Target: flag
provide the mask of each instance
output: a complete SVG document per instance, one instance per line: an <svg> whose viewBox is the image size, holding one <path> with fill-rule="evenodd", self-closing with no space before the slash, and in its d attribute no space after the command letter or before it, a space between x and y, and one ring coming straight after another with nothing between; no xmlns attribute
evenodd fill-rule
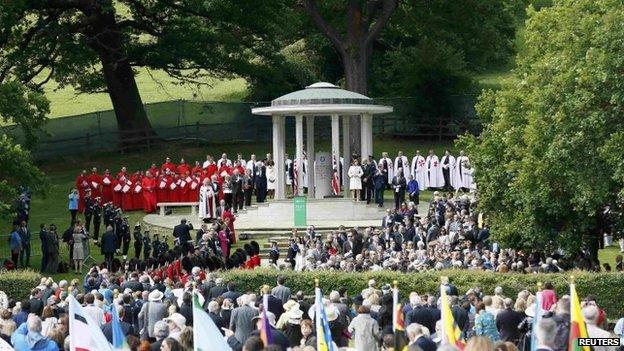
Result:
<svg viewBox="0 0 624 351"><path fill-rule="evenodd" d="M295 196L299 195L298 178L298 161L297 159L293 161L293 177L292 182L293 192L293 196Z"/></svg>
<svg viewBox="0 0 624 351"><path fill-rule="evenodd" d="M118 312L116 305L112 305L111 313L112 321L111 319L112 327L112 334L113 346L114 350L119 351L117 350L129 351L130 349L129 345L128 345L126 337L123 333L119 319Z"/></svg>
<svg viewBox="0 0 624 351"><path fill-rule="evenodd" d="M329 324L326 313L323 303L321 290L317 287L315 290L315 317L316 321L317 341L317 351L332 351L334 350Z"/></svg>
<svg viewBox="0 0 624 351"><path fill-rule="evenodd" d="M193 337L194 351L231 351L230 347L222 335L221 332L207 313L203 309L199 302L198 295L194 293L193 300L193 324L194 328Z"/></svg>
<svg viewBox="0 0 624 351"><path fill-rule="evenodd" d="M70 347L70 351L114 351L113 347L107 340L100 328L83 309L79 302L70 293L69 298L69 325Z"/></svg>
<svg viewBox="0 0 624 351"><path fill-rule="evenodd" d="M590 351L589 346L578 346L577 338L587 338L588 335L584 318L581 310L579 298L576 291L574 283L570 283L570 308L570 329L568 351Z"/></svg>
<svg viewBox="0 0 624 351"><path fill-rule="evenodd" d="M331 185L332 185L332 190L334 195L338 195L340 191L340 188L338 174L336 170L334 170L333 173Z"/></svg>
<svg viewBox="0 0 624 351"><path fill-rule="evenodd" d="M268 306L268 294L263 294L263 309L261 318L262 324L260 331L260 337L263 342L265 347L272 344L272 334L270 328L271 328L269 322L267 314Z"/></svg>
<svg viewBox="0 0 624 351"><path fill-rule="evenodd" d="M452 313L448 300L445 287L443 284L440 288L441 294L441 309L442 331L442 340L443 344L449 344L454 346L460 350L463 350L465 346L465 343L461 335L461 331L458 326L455 322Z"/></svg>
<svg viewBox="0 0 624 351"><path fill-rule="evenodd" d="M404 350L407 346L407 342L405 332L405 324L403 316L402 306L399 302L399 291L395 284L395 288L393 290L393 323L394 345L394 351L400 351Z"/></svg>
<svg viewBox="0 0 624 351"><path fill-rule="evenodd" d="M537 346L538 340L537 342L536 332L538 323L542 318L543 314L542 305L542 291L536 292L535 306L535 310L532 325L531 341L531 345L530 350L535 351L537 350Z"/></svg>

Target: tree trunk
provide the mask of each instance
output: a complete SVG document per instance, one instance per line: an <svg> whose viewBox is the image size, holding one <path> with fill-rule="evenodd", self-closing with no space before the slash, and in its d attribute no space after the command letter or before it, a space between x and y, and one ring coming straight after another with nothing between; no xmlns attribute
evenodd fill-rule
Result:
<svg viewBox="0 0 624 351"><path fill-rule="evenodd" d="M119 132L121 145L124 150L139 148L149 143L150 139L155 138L155 134L152 128L143 105L132 68L125 54L120 33L120 29L116 21L114 12L96 5L82 11L87 15L90 30L86 32L88 45L99 55L107 88L115 113Z"/></svg>
<svg viewBox="0 0 624 351"><path fill-rule="evenodd" d="M359 54L352 55L343 58L343 63L345 75L346 89L352 91L365 95L368 95L368 82L369 56L366 50L360 50ZM350 116L350 134L349 138L350 144L350 149L353 154L359 155L361 154L361 131L360 127L361 123L361 116ZM345 155L345 163L347 160L347 155ZM369 156L367 155L360 155L363 156Z"/></svg>

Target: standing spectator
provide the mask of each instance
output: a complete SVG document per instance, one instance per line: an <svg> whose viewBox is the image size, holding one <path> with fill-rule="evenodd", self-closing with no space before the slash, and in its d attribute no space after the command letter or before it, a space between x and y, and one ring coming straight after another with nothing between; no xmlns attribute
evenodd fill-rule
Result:
<svg viewBox="0 0 624 351"><path fill-rule="evenodd" d="M20 260L20 267L22 268L29 267L31 250L30 244L31 234L26 221L21 221L21 224L18 230L19 235L21 240L21 248L19 260Z"/></svg>
<svg viewBox="0 0 624 351"><path fill-rule="evenodd" d="M378 345L381 338L381 333L379 325L376 320L371 317L369 307L365 306L360 306L358 309L358 314L351 322L348 327L348 331L353 334L355 347L356 350L370 350L375 351L379 349Z"/></svg>
<svg viewBox="0 0 624 351"><path fill-rule="evenodd" d="M409 340L409 345L415 345L423 351L436 351L437 347L434 341L424 333L422 325L415 323L411 323L406 328L406 333Z"/></svg>
<svg viewBox="0 0 624 351"><path fill-rule="evenodd" d="M496 322L493 314L485 309L485 305L483 302L479 302L476 308L476 312L474 329L476 336L485 336L494 342L499 340L500 336L496 326Z"/></svg>
<svg viewBox="0 0 624 351"><path fill-rule="evenodd" d="M43 309L41 318L43 319L42 324L42 328L41 335L49 337L51 333L57 326L59 320L54 316L54 312L51 306L47 305Z"/></svg>
<svg viewBox="0 0 624 351"><path fill-rule="evenodd" d="M493 342L489 338L481 336L475 336L470 338L467 343L464 351L493 351L495 350ZM536 351L548 351L548 349L539 349Z"/></svg>
<svg viewBox="0 0 624 351"><path fill-rule="evenodd" d="M71 222L75 222L78 211L79 200L79 196L78 192L76 188L72 188L69 193L68 197L69 199L68 203L68 207L71 217Z"/></svg>
<svg viewBox="0 0 624 351"><path fill-rule="evenodd" d="M17 267L19 256L22 246L22 242L21 237L18 232L19 226L16 224L14 224L14 229L11 233L9 239L10 248L11 252L11 260L12 260L15 267Z"/></svg>
<svg viewBox="0 0 624 351"><path fill-rule="evenodd" d="M149 351L160 351L162 342L169 336L169 328L168 324L164 321L160 320L161 321L156 322L154 326L154 335L155 341L151 345Z"/></svg>
<svg viewBox="0 0 624 351"><path fill-rule="evenodd" d="M414 179L414 176L410 174L409 179L409 181L407 185L407 190L409 198L409 201L412 202L417 205L419 204L419 186L418 182Z"/></svg>
<svg viewBox="0 0 624 351"><path fill-rule="evenodd" d="M383 207L384 201L384 193L386 185L386 179L384 175L380 169L378 169L373 177L373 181L375 197L375 202L380 208Z"/></svg>
<svg viewBox="0 0 624 351"><path fill-rule="evenodd" d="M40 272L42 272L43 273L47 265L49 257L48 256L48 235L47 230L45 226L46 225L42 223L40 226L39 236L41 243L41 255L42 253Z"/></svg>
<svg viewBox="0 0 624 351"><path fill-rule="evenodd" d="M551 282L546 282L544 285L544 289L542 292L542 309L546 311L550 311L552 307L556 304L557 300L556 293L554 290Z"/></svg>
<svg viewBox="0 0 624 351"><path fill-rule="evenodd" d="M100 328L105 322L104 316L104 312L101 307L95 305L95 297L93 294L89 293L84 296L84 301L86 305L83 309Z"/></svg>
<svg viewBox="0 0 624 351"><path fill-rule="evenodd" d="M146 339L155 340L155 336L154 327L157 322L163 320L167 315L167 306L162 301L164 294L158 290L150 291L148 298L148 302L143 305L138 315L139 322L142 327L141 338Z"/></svg>
<svg viewBox="0 0 624 351"><path fill-rule="evenodd" d="M271 294L276 297L280 299L284 305L291 297L291 292L290 288L289 288L284 285L285 281L284 277L280 275L280 276L277 277L277 283L278 285L272 289Z"/></svg>
<svg viewBox="0 0 624 351"><path fill-rule="evenodd" d="M47 235L46 242L46 247L47 263L44 269L45 272L53 274L58 273L59 257L59 239L57 231L57 227L53 224L51 224L46 234Z"/></svg>
<svg viewBox="0 0 624 351"><path fill-rule="evenodd" d="M398 174L392 178L391 186L393 191L394 197L395 210L398 210L403 202L405 197L405 193L407 185L405 177L403 175L403 170L398 168Z"/></svg>
<svg viewBox="0 0 624 351"><path fill-rule="evenodd" d="M110 271L116 248L116 242L117 238L115 234L111 225L107 225L106 232L102 236L100 246L101 244L101 251L104 256L106 266Z"/></svg>
<svg viewBox="0 0 624 351"><path fill-rule="evenodd" d="M81 273L82 271L84 256L85 251L83 247L83 240L86 239L86 235L81 231L81 227L75 226L72 237L73 247L72 246L73 252L73 256L75 272L77 274Z"/></svg>
<svg viewBox="0 0 624 351"><path fill-rule="evenodd" d="M41 334L42 328L42 322L40 318L33 314L30 314L28 318L27 322L21 325L11 336L11 343L16 350L25 351L58 351L59 349L56 343Z"/></svg>
<svg viewBox="0 0 624 351"><path fill-rule="evenodd" d="M313 333L313 324L312 320L308 319L301 320L301 331L302 337L300 342L300 346L302 347L310 346L315 348L317 345L317 341L315 336Z"/></svg>
<svg viewBox="0 0 624 351"><path fill-rule="evenodd" d="M362 189L362 181L363 171L358 163L357 159L354 159L348 171L348 175L350 179L349 187L352 193L352 198L354 198L354 201L359 202L360 200L360 193Z"/></svg>
<svg viewBox="0 0 624 351"><path fill-rule="evenodd" d="M603 329L598 326L599 310L597 306L593 305L588 305L581 309L586 322L588 337L591 338L611 338L615 336L613 334ZM603 346L593 346L593 351L614 351L618 348L615 347Z"/></svg>
<svg viewBox="0 0 624 351"><path fill-rule="evenodd" d="M555 349L556 323L550 318L542 318L537 324L535 332L537 341L537 347L536 351L550 351ZM588 329L589 337L592 337L591 333L589 333L589 327ZM605 348L600 349L594 349L597 350L604 350Z"/></svg>
<svg viewBox="0 0 624 351"><path fill-rule="evenodd" d="M231 318L229 326L229 329L234 332L234 336L242 345L255 329L253 323L253 318L259 315L258 310L250 306L249 307L250 300L249 295L242 295L240 298L241 302L241 306L234 309L231 314Z"/></svg>
<svg viewBox="0 0 624 351"><path fill-rule="evenodd" d="M519 342L520 334L518 326L525 317L524 312L515 311L513 308L513 300L507 297L504 301L504 309L499 312L496 317L496 324L502 341L509 341L516 344Z"/></svg>

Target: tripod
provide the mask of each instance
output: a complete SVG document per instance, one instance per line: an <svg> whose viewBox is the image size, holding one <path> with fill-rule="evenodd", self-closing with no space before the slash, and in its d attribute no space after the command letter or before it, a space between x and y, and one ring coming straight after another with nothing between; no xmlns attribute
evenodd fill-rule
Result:
<svg viewBox="0 0 624 351"><path fill-rule="evenodd" d="M84 256L83 264L86 265L89 261L93 264L97 264L97 262L95 258L90 255L89 237L87 234L87 238L83 240Z"/></svg>

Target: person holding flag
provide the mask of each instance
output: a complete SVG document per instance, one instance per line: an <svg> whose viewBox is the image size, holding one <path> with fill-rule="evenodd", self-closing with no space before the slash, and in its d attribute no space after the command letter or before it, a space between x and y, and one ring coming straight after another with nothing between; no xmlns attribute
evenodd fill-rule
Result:
<svg viewBox="0 0 624 351"><path fill-rule="evenodd" d="M394 351L402 351L407 347L407 342L405 332L405 325L403 311L403 306L399 302L399 296L398 281L394 279L393 286L393 313L392 317L394 340Z"/></svg>
<svg viewBox="0 0 624 351"><path fill-rule="evenodd" d="M442 283L440 287L441 305L441 317L442 329L441 333L442 339L442 344L450 345L454 346L460 350L464 350L465 342L462 336L461 331L456 323L455 323L447 294L445 284L448 284L448 277L441 277Z"/></svg>
<svg viewBox="0 0 624 351"><path fill-rule="evenodd" d="M317 341L316 351L333 351L338 349L334 347L334 345L331 334L329 323L323 302L323 296L320 288L319 287L319 280L315 278L315 311L314 315L316 323Z"/></svg>
<svg viewBox="0 0 624 351"><path fill-rule="evenodd" d="M83 308L73 295L69 293L69 333L71 350L92 351L114 351L113 347L107 340L100 328L98 324L94 322L90 316Z"/></svg>
<svg viewBox="0 0 624 351"><path fill-rule="evenodd" d="M199 302L199 298L196 292L193 296L193 327L194 325L193 339L194 351L230 351L233 350L223 337L221 332ZM236 340L232 335L232 339Z"/></svg>

